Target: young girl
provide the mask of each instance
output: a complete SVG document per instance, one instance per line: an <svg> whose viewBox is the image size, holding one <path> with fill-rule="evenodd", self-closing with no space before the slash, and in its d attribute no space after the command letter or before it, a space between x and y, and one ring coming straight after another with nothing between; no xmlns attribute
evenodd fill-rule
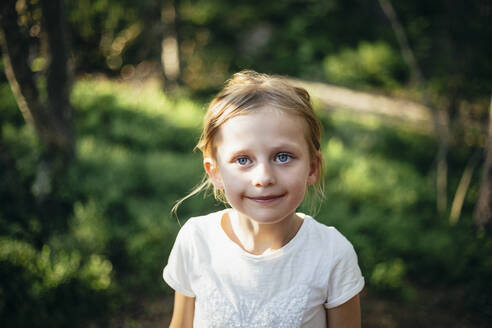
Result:
<svg viewBox="0 0 492 328"><path fill-rule="evenodd" d="M210 104L204 120L204 129L197 147L202 151L207 179L192 195L211 184L217 198L227 202L231 208L188 220L180 230L163 273L164 279L175 291L175 301L171 327L340 327L361 327L359 298L364 282L353 247L335 228L323 225L307 215L296 212L309 186L313 186L316 192L322 193L322 162L320 150L320 124L314 113L306 90L289 85L280 78L244 70L234 75L224 88Z"/></svg>

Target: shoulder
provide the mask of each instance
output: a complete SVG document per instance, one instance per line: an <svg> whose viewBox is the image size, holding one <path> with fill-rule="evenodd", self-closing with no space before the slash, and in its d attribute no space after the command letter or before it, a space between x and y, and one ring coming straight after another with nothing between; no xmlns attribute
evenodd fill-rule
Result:
<svg viewBox="0 0 492 328"><path fill-rule="evenodd" d="M211 257L210 253L210 243L217 239L212 235L214 227L218 227L222 211L198 217L192 217L185 222L177 234L176 240L170 253L168 261L163 273L164 279L172 288L189 297L194 297L193 285L193 281L200 273L201 266L199 264L200 261L208 262Z"/></svg>
<svg viewBox="0 0 492 328"><path fill-rule="evenodd" d="M194 217L189 218L182 226L179 231L177 238L177 242L178 241L188 244L192 244L204 242L205 238L209 240L221 230L217 229L220 227L220 220L224 212L225 211L217 211L206 215Z"/></svg>
<svg viewBox="0 0 492 328"><path fill-rule="evenodd" d="M205 215L193 217L189 218L182 226L180 229L180 233L183 232L183 233L196 232L206 230L220 223L220 219L225 211L219 211L211 213Z"/></svg>
<svg viewBox="0 0 492 328"><path fill-rule="evenodd" d="M304 218L308 224L310 238L314 238L322 243L327 246L338 247L347 247L352 245L347 238L334 227L326 225L307 215L305 215Z"/></svg>
<svg viewBox="0 0 492 328"><path fill-rule="evenodd" d="M304 218L307 222L308 226L309 241L315 243L315 246L323 250L323 254L332 260L354 256L355 252L352 243L341 233L334 227L323 224L311 217L306 215Z"/></svg>
<svg viewBox="0 0 492 328"><path fill-rule="evenodd" d="M323 263L317 268L321 275L326 294L326 303L323 305L328 309L336 307L344 303L361 291L364 285L364 280L358 262L357 255L350 241L334 227L328 226L308 217L309 239L315 240L316 253L320 254L318 260Z"/></svg>

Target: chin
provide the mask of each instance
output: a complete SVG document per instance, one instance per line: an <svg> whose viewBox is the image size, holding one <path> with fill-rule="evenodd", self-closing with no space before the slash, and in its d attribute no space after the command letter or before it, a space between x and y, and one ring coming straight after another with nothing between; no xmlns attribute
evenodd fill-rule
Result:
<svg viewBox="0 0 492 328"><path fill-rule="evenodd" d="M272 215L268 213L248 213L242 212L242 214L254 221L260 224L275 224L280 222L288 218L292 215L295 214L295 209L294 211L287 213L284 214L286 215Z"/></svg>

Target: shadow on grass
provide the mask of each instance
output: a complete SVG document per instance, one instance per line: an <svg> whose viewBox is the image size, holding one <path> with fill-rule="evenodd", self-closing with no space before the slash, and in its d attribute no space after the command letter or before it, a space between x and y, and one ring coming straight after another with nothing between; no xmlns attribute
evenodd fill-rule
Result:
<svg viewBox="0 0 492 328"><path fill-rule="evenodd" d="M189 153L194 147L199 135L199 131L190 128L178 127L166 121L163 116L151 116L146 114L118 104L117 97L110 95L96 95L89 100L85 102L83 108L76 108L75 120L79 137L89 136L117 145L123 146L134 151L144 152L155 151L171 151L176 152Z"/></svg>

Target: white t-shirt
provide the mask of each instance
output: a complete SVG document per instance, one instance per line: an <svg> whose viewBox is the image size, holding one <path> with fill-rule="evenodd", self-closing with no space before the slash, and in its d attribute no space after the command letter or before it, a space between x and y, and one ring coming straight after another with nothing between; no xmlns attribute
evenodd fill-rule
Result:
<svg viewBox="0 0 492 328"><path fill-rule="evenodd" d="M189 219L180 230L163 273L164 280L174 289L184 295L195 298L194 327L245 327L326 327L326 310L341 305L359 293L365 284L357 261L357 256L350 242L333 227L329 227L319 223L310 216L298 213L304 221L294 238L283 247L267 254L255 255L246 252L229 238L221 227L222 215L231 209Z"/></svg>

